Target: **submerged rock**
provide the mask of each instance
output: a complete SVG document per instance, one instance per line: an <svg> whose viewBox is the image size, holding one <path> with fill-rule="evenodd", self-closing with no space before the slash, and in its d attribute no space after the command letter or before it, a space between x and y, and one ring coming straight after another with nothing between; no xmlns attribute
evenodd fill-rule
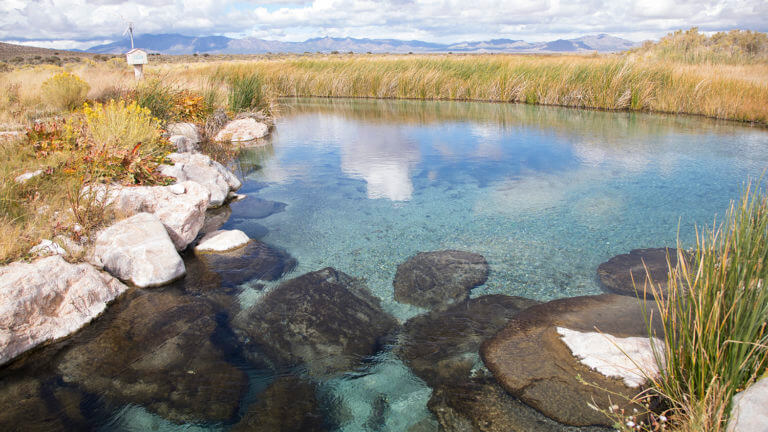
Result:
<svg viewBox="0 0 768 432"><path fill-rule="evenodd" d="M181 277L185 274L184 264L169 236L164 226L156 216L148 213L140 213L127 219L120 221L98 233L93 248L93 262L121 280L128 281L138 287L146 287L163 285Z"/></svg>
<svg viewBox="0 0 768 432"><path fill-rule="evenodd" d="M651 280L662 293L666 293L668 278L668 269L667 256L669 256L669 263L673 268L677 266L678 260L677 249L671 248L653 248L651 249L636 249L627 254L618 255L603 263L598 267L597 272L601 284L606 291L634 297L638 295L642 298L645 291L649 298L653 297L651 288L647 281L650 273Z"/></svg>
<svg viewBox="0 0 768 432"><path fill-rule="evenodd" d="M250 240L248 236L243 232L239 230L219 230L206 234L195 248L196 251L207 252L219 252L230 251L246 245Z"/></svg>
<svg viewBox="0 0 768 432"><path fill-rule="evenodd" d="M324 418L319 406L314 387L309 383L294 377L289 376L279 378L274 382L262 393L257 396L257 401L247 408L245 415L231 430L235 432L259 431L282 432L292 432L296 431L309 432L318 432L330 430L324 425Z"/></svg>
<svg viewBox="0 0 768 432"><path fill-rule="evenodd" d="M236 285L253 280L275 281L285 274L293 270L297 264L296 260L283 250L266 244L257 240L252 240L244 246L237 249L215 253L197 253L198 258L205 264L208 269L220 275L222 284L228 286Z"/></svg>
<svg viewBox="0 0 768 432"><path fill-rule="evenodd" d="M395 299L399 302L428 308L443 307L454 303L458 303L468 298L471 289L482 284L487 280L489 268L485 258L481 255L463 251L447 250L441 251L419 253L398 266L394 282L394 291Z"/></svg>
<svg viewBox="0 0 768 432"><path fill-rule="evenodd" d="M490 339L485 341L481 348L482 359L497 380L507 391L552 419L565 424L578 426L597 425L611 426L611 421L602 414L589 407L589 403L605 408L633 397L640 392L641 388L630 388L620 379L608 377L582 363L571 351L558 332L558 327L583 332L599 331L617 337L645 337L648 333L638 298L603 293L603 295L562 299L531 307L512 318L504 328ZM609 339L603 337L592 350L598 352L611 343ZM583 384L577 380L577 376L597 385L600 389ZM656 305L650 302L648 309L653 310ZM632 409L624 403L623 408ZM611 393L617 396L609 399Z"/></svg>
<svg viewBox="0 0 768 432"><path fill-rule="evenodd" d="M9 432L50 431L84 430L88 427L79 407L82 397L80 393L73 389L65 387L60 387L51 391L43 388L43 382L37 379L29 377L5 377L0 382L0 430Z"/></svg>
<svg viewBox="0 0 768 432"><path fill-rule="evenodd" d="M129 288L110 275L98 271L88 264L69 264L59 256L53 256L30 263L14 263L0 268L0 364L5 363L20 354L42 343L69 335L77 330L103 312L107 304Z"/></svg>
<svg viewBox="0 0 768 432"><path fill-rule="evenodd" d="M111 186L103 191L108 195L107 202L113 205L114 209L127 216L143 213L150 213L155 215L164 225L177 250L183 250L195 239L203 226L209 201L209 192L197 182L186 181L170 186L141 186L133 187Z"/></svg>
<svg viewBox="0 0 768 432"><path fill-rule="evenodd" d="M540 302L523 298L501 295L486 295L457 304L443 311L435 311L415 317L407 321L399 338L399 343L395 351L411 369L415 374L434 387L450 381L460 381L468 378L471 370L479 360L479 348L482 342L503 328L507 321L521 311Z"/></svg>
<svg viewBox="0 0 768 432"><path fill-rule="evenodd" d="M574 427L557 423L508 394L492 377L472 377L461 382L451 383L436 388L428 404L429 408L438 419L442 431L449 432L508 432L512 431L529 432L611 432L613 428L591 427Z"/></svg>
<svg viewBox="0 0 768 432"><path fill-rule="evenodd" d="M207 189L210 194L209 207L219 207L225 202L230 191L238 190L242 184L239 179L222 165L204 154L182 153L172 153L168 157L175 165L160 165L160 172L164 175L176 178L179 182L192 181L198 183Z"/></svg>
<svg viewBox="0 0 768 432"><path fill-rule="evenodd" d="M351 369L364 357L372 355L379 349L382 338L391 332L397 325L396 321L382 310L378 298L374 297L360 281L332 268L325 268L284 282L267 294L254 306L240 313L233 324L237 333L253 347L261 349L276 362L289 365L304 364L312 375L319 376Z"/></svg>
<svg viewBox="0 0 768 432"><path fill-rule="evenodd" d="M411 319L405 325L396 352L410 367L415 374L426 381L434 390L428 406L437 418L443 431L564 431L572 429L550 419L508 394L487 372L480 361L478 351L483 340L492 336L521 311L539 303L533 300L502 295L489 295L462 302L443 311L435 311Z"/></svg>
<svg viewBox="0 0 768 432"><path fill-rule="evenodd" d="M200 231L202 235L221 229L228 221L232 212L229 206L224 206L217 208L208 210L205 215L204 223Z"/></svg>
<svg viewBox="0 0 768 432"><path fill-rule="evenodd" d="M262 138L268 134L269 126L252 118L241 118L230 122L216 134L215 141L224 141L241 142L250 141Z"/></svg>
<svg viewBox="0 0 768 432"><path fill-rule="evenodd" d="M736 394L733 398L731 411L729 421L727 425L727 432L768 432L768 378L764 377L743 391Z"/></svg>
<svg viewBox="0 0 768 432"><path fill-rule="evenodd" d="M258 219L265 218L274 214L284 211L287 205L285 203L268 200L255 197L248 197L248 199L240 201L230 204L233 213L233 217L239 219Z"/></svg>
<svg viewBox="0 0 768 432"><path fill-rule="evenodd" d="M243 372L225 361L222 354L212 342L211 337L216 328L215 311L210 303L200 298L181 294L171 289L132 291L113 305L100 320L77 335L68 349L60 355L56 367L65 382L78 385L90 392L102 395L122 404L138 404L170 420L178 422L209 421L227 421L236 414L240 399L247 387L247 378Z"/></svg>

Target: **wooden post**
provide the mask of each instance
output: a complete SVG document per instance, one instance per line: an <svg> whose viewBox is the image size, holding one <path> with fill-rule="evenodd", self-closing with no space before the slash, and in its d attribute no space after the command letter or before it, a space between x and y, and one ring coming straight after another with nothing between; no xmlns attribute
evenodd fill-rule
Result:
<svg viewBox="0 0 768 432"><path fill-rule="evenodd" d="M141 64L135 64L137 65L133 65L134 69L135 77L136 80L140 80L143 79L143 65Z"/></svg>

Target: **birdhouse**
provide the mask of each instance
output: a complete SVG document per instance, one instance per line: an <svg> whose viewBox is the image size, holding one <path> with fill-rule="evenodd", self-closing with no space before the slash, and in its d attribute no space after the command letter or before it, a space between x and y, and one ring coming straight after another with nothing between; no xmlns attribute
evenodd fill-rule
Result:
<svg viewBox="0 0 768 432"><path fill-rule="evenodd" d="M148 63L148 57L146 52L140 49L131 49L126 55L127 63L131 65L142 65Z"/></svg>
<svg viewBox="0 0 768 432"><path fill-rule="evenodd" d="M134 69L135 77L138 80L143 78L143 65L148 63L148 57L146 52L140 49L133 48L126 54L127 64L133 65Z"/></svg>

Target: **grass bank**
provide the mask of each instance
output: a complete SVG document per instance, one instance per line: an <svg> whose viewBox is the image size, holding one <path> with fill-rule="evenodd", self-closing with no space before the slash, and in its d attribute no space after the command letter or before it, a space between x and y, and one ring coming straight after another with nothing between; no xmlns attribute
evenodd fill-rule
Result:
<svg viewBox="0 0 768 432"><path fill-rule="evenodd" d="M245 72L260 74L272 93L282 96L397 98L449 100L473 100L551 105L593 109L628 110L701 115L716 118L768 124L768 64L718 64L692 65L666 60L650 60L636 54L625 55L583 56L474 55L461 56L443 55L347 55L280 58L245 63L225 62L193 65L180 73L188 75Z"/></svg>

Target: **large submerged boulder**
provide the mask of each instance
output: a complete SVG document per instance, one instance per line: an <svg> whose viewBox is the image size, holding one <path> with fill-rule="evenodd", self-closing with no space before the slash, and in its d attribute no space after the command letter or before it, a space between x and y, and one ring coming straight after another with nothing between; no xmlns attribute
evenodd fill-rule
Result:
<svg viewBox="0 0 768 432"><path fill-rule="evenodd" d="M247 378L243 372L228 362L210 338L216 329L215 309L203 298L183 294L174 289L133 290L113 305L100 320L77 334L71 345L58 358L56 367L65 383L76 385L121 404L138 404L170 420L178 422L213 421L229 421L237 412L240 399L247 387Z"/></svg>
<svg viewBox="0 0 768 432"><path fill-rule="evenodd" d="M247 199L230 204L234 218L239 219L262 219L285 210L287 204L280 202L273 201L251 196L250 195Z"/></svg>
<svg viewBox="0 0 768 432"><path fill-rule="evenodd" d="M3 377L0 381L0 430L9 432L89 430L88 420L81 411L82 394L75 389L64 387L45 388L45 381L36 378L24 376Z"/></svg>
<svg viewBox="0 0 768 432"><path fill-rule="evenodd" d="M294 269L297 264L296 260L283 250L256 240L252 240L243 246L233 250L223 251L218 251L214 253L204 252L196 252L197 257L204 263L209 270L220 275L222 284L227 286L238 285L252 280L275 281Z"/></svg>
<svg viewBox="0 0 768 432"><path fill-rule="evenodd" d="M653 284L665 294L668 282L668 275L669 266L676 267L678 263L678 250L673 248L650 248L648 249L636 249L627 254L618 255L603 263L598 266L597 273L602 286L606 291L622 295L643 297L646 293L648 298L654 298L648 277Z"/></svg>
<svg viewBox="0 0 768 432"><path fill-rule="evenodd" d="M164 225L177 250L182 250L194 240L203 227L209 202L209 191L196 182L186 181L170 186L141 186L133 187L111 186L106 191L108 195L108 202L119 212L127 216L143 213L150 213L155 215Z"/></svg>
<svg viewBox="0 0 768 432"><path fill-rule="evenodd" d="M488 295L467 300L442 311L435 311L409 319L405 324L395 351L411 369L414 373L433 387L452 381L460 381L469 377L471 371L479 361L479 347L484 340L491 337L503 327L517 313L540 302L524 298L502 295Z"/></svg>
<svg viewBox="0 0 768 432"><path fill-rule="evenodd" d="M589 402L603 408L628 400L638 394L643 388L630 386L646 371L626 370L617 371L604 366L619 357L614 352L624 346L639 347L638 341L647 338L648 332L639 300L633 297L607 294L557 300L534 306L513 317L503 329L481 346L482 359L499 383L510 393L554 420L565 424L578 426L597 425L611 426L611 421L601 413L589 407ZM579 376L596 386L588 386L577 380ZM649 312L657 307L653 301L646 304ZM639 362L650 357L645 352ZM602 353L609 353L608 359L600 357ZM579 347L574 353L570 347ZM623 408L631 409L624 403Z"/></svg>
<svg viewBox="0 0 768 432"><path fill-rule="evenodd" d="M97 270L88 264L69 264L59 256L52 256L30 263L14 263L0 268L0 364L5 363L20 354L44 342L67 336L77 330L103 312L107 304L129 288L113 277Z"/></svg>
<svg viewBox="0 0 768 432"><path fill-rule="evenodd" d="M160 172L164 175L176 178L179 182L192 181L198 183L207 189L210 194L209 207L219 207L225 202L230 191L238 190L242 184L239 179L222 165L204 154L186 153L172 153L168 157L175 165L160 165Z"/></svg>
<svg viewBox="0 0 768 432"><path fill-rule="evenodd" d="M413 372L434 389L427 407L435 414L443 431L489 431L493 432L520 431L564 431L572 429L548 418L509 394L494 380L480 360L478 351L482 342L496 333L521 311L540 303L529 299L502 295L487 295L460 303L442 311L435 311L410 319L404 326L396 352L409 366Z"/></svg>
<svg viewBox="0 0 768 432"><path fill-rule="evenodd" d="M383 337L387 335L397 326L397 322L382 310L378 298L372 296L362 282L332 268L325 268L284 282L267 294L255 305L239 314L233 324L240 337L256 349L260 349L277 363L287 365L304 364L312 375L321 376L353 368L362 358L374 354L379 348Z"/></svg>
<svg viewBox="0 0 768 432"><path fill-rule="evenodd" d="M98 233L93 246L93 263L103 268L111 274L138 287L161 286L185 275L184 264L168 234L164 226L155 215L147 213L140 213L120 221Z"/></svg>
<svg viewBox="0 0 768 432"><path fill-rule="evenodd" d="M394 291L395 299L400 302L428 308L444 307L451 304L460 302L468 298L471 289L482 284L487 280L489 268L485 258L481 255L463 251L448 250L444 251L426 252L417 254L398 266L394 282Z"/></svg>
<svg viewBox="0 0 768 432"><path fill-rule="evenodd" d="M258 432L262 431L279 432L320 432L330 430L324 423L324 417L315 394L314 386L307 382L291 376L277 378L264 392L257 396L257 401L247 408L243 418L230 430L234 432Z"/></svg>

